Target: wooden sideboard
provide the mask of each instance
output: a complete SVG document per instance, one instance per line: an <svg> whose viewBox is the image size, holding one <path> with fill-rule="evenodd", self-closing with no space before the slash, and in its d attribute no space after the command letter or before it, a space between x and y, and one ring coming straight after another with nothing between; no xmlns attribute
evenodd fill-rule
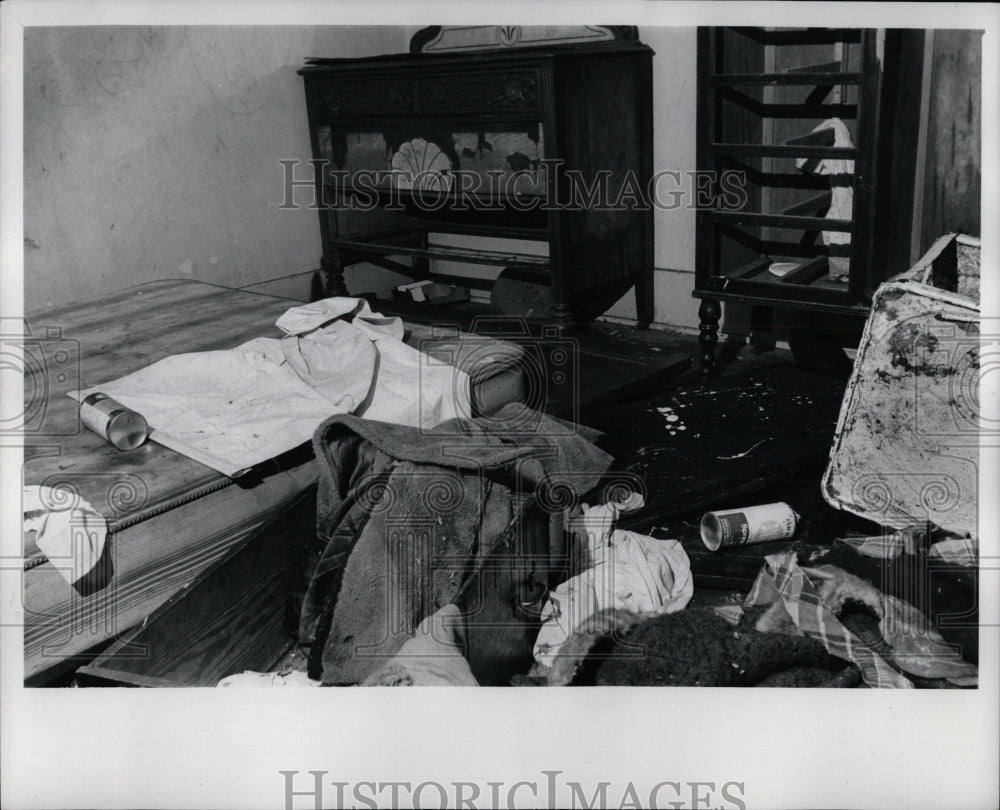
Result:
<svg viewBox="0 0 1000 810"><path fill-rule="evenodd" d="M497 267L536 281L547 293L545 318L564 326L595 319L634 285L639 323L649 324L653 316L653 211L637 202L635 188L647 188L652 172L652 51L635 39L631 37L602 41L461 52L424 52L357 59L310 59L300 71L305 83L324 256L325 294L346 294L343 267L367 261L417 279L437 278L443 262L460 275L465 268ZM468 271L488 288L490 273Z"/></svg>

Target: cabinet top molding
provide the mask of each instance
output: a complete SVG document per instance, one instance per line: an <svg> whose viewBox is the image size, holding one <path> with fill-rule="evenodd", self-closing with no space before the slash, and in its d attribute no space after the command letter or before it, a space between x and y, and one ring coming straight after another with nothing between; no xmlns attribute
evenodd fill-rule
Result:
<svg viewBox="0 0 1000 810"><path fill-rule="evenodd" d="M412 39L410 52L360 57L308 57L299 72L300 76L323 71L329 67L365 70L376 68L396 69L417 63L432 64L446 68L452 64L468 65L470 59L488 60L492 64L551 58L568 57L577 54L653 52L648 46L640 42L636 37L595 37L590 39L556 38L545 39L541 38L519 39L515 46L453 47L415 50L412 43L422 35L419 31Z"/></svg>
<svg viewBox="0 0 1000 810"><path fill-rule="evenodd" d="M638 32L636 26L429 26L420 30L411 38L410 53L436 53L454 51L487 50L521 47L560 45L615 40L638 41Z"/></svg>

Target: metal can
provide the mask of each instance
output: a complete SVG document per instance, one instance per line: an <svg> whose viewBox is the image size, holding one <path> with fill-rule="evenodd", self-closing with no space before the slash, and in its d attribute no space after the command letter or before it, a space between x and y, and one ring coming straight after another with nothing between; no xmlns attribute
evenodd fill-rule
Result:
<svg viewBox="0 0 1000 810"><path fill-rule="evenodd" d="M765 542L790 538L794 535L799 517L787 503L775 503L738 509L709 512L702 517L700 527L702 540L709 550L716 551L725 547Z"/></svg>
<svg viewBox="0 0 1000 810"><path fill-rule="evenodd" d="M148 437L148 425L143 416L100 392L95 392L84 398L80 404L80 419L86 427L120 450L131 450L143 444Z"/></svg>

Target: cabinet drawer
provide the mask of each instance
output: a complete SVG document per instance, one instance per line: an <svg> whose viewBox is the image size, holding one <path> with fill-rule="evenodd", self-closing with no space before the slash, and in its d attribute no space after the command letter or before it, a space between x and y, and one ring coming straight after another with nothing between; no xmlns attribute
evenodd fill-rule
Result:
<svg viewBox="0 0 1000 810"><path fill-rule="evenodd" d="M421 77L418 81L418 98L421 112L436 113L465 112L486 113L536 113L540 110L539 75L535 69L519 69L515 70Z"/></svg>
<svg viewBox="0 0 1000 810"><path fill-rule="evenodd" d="M314 89L317 119L326 121L347 115L360 114L395 114L416 111L414 84L408 77L364 76L325 79L317 81Z"/></svg>
<svg viewBox="0 0 1000 810"><path fill-rule="evenodd" d="M314 92L318 120L327 121L346 116L365 115L395 115L411 113L458 113L537 114L541 108L539 97L539 75L536 69L517 69L513 70L418 76L414 78L377 74L331 77L316 80Z"/></svg>

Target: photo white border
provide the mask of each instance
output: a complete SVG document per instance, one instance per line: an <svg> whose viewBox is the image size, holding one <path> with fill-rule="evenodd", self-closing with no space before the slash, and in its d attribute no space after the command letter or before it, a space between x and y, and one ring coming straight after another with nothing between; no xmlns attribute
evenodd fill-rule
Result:
<svg viewBox="0 0 1000 810"><path fill-rule="evenodd" d="M747 808L833 807L996 808L1000 741L998 663L1000 515L997 447L982 447L980 529L984 564L980 576L982 633L979 689L970 691L605 689L225 690L23 689L20 629L9 627L20 591L20 532L20 449L0 447L2 641L0 687L3 807L103 807L282 808L285 800L281 770L325 770L338 781L542 781L545 769L592 786L605 779L616 802L630 781L642 796L658 781L743 782ZM998 103L1000 10L994 5L803 3L543 2L513 4L421 2L62 2L10 0L0 5L0 184L0 304L3 316L21 316L23 257L23 25L328 25L393 23L398 25L619 23L646 27L740 24L946 28L983 28L983 178L998 177ZM1000 326L998 254L998 184L987 180L983 188L982 238L984 319ZM995 378L982 393L983 419L1000 419L1000 399ZM20 400L14 385L1 394Z"/></svg>

